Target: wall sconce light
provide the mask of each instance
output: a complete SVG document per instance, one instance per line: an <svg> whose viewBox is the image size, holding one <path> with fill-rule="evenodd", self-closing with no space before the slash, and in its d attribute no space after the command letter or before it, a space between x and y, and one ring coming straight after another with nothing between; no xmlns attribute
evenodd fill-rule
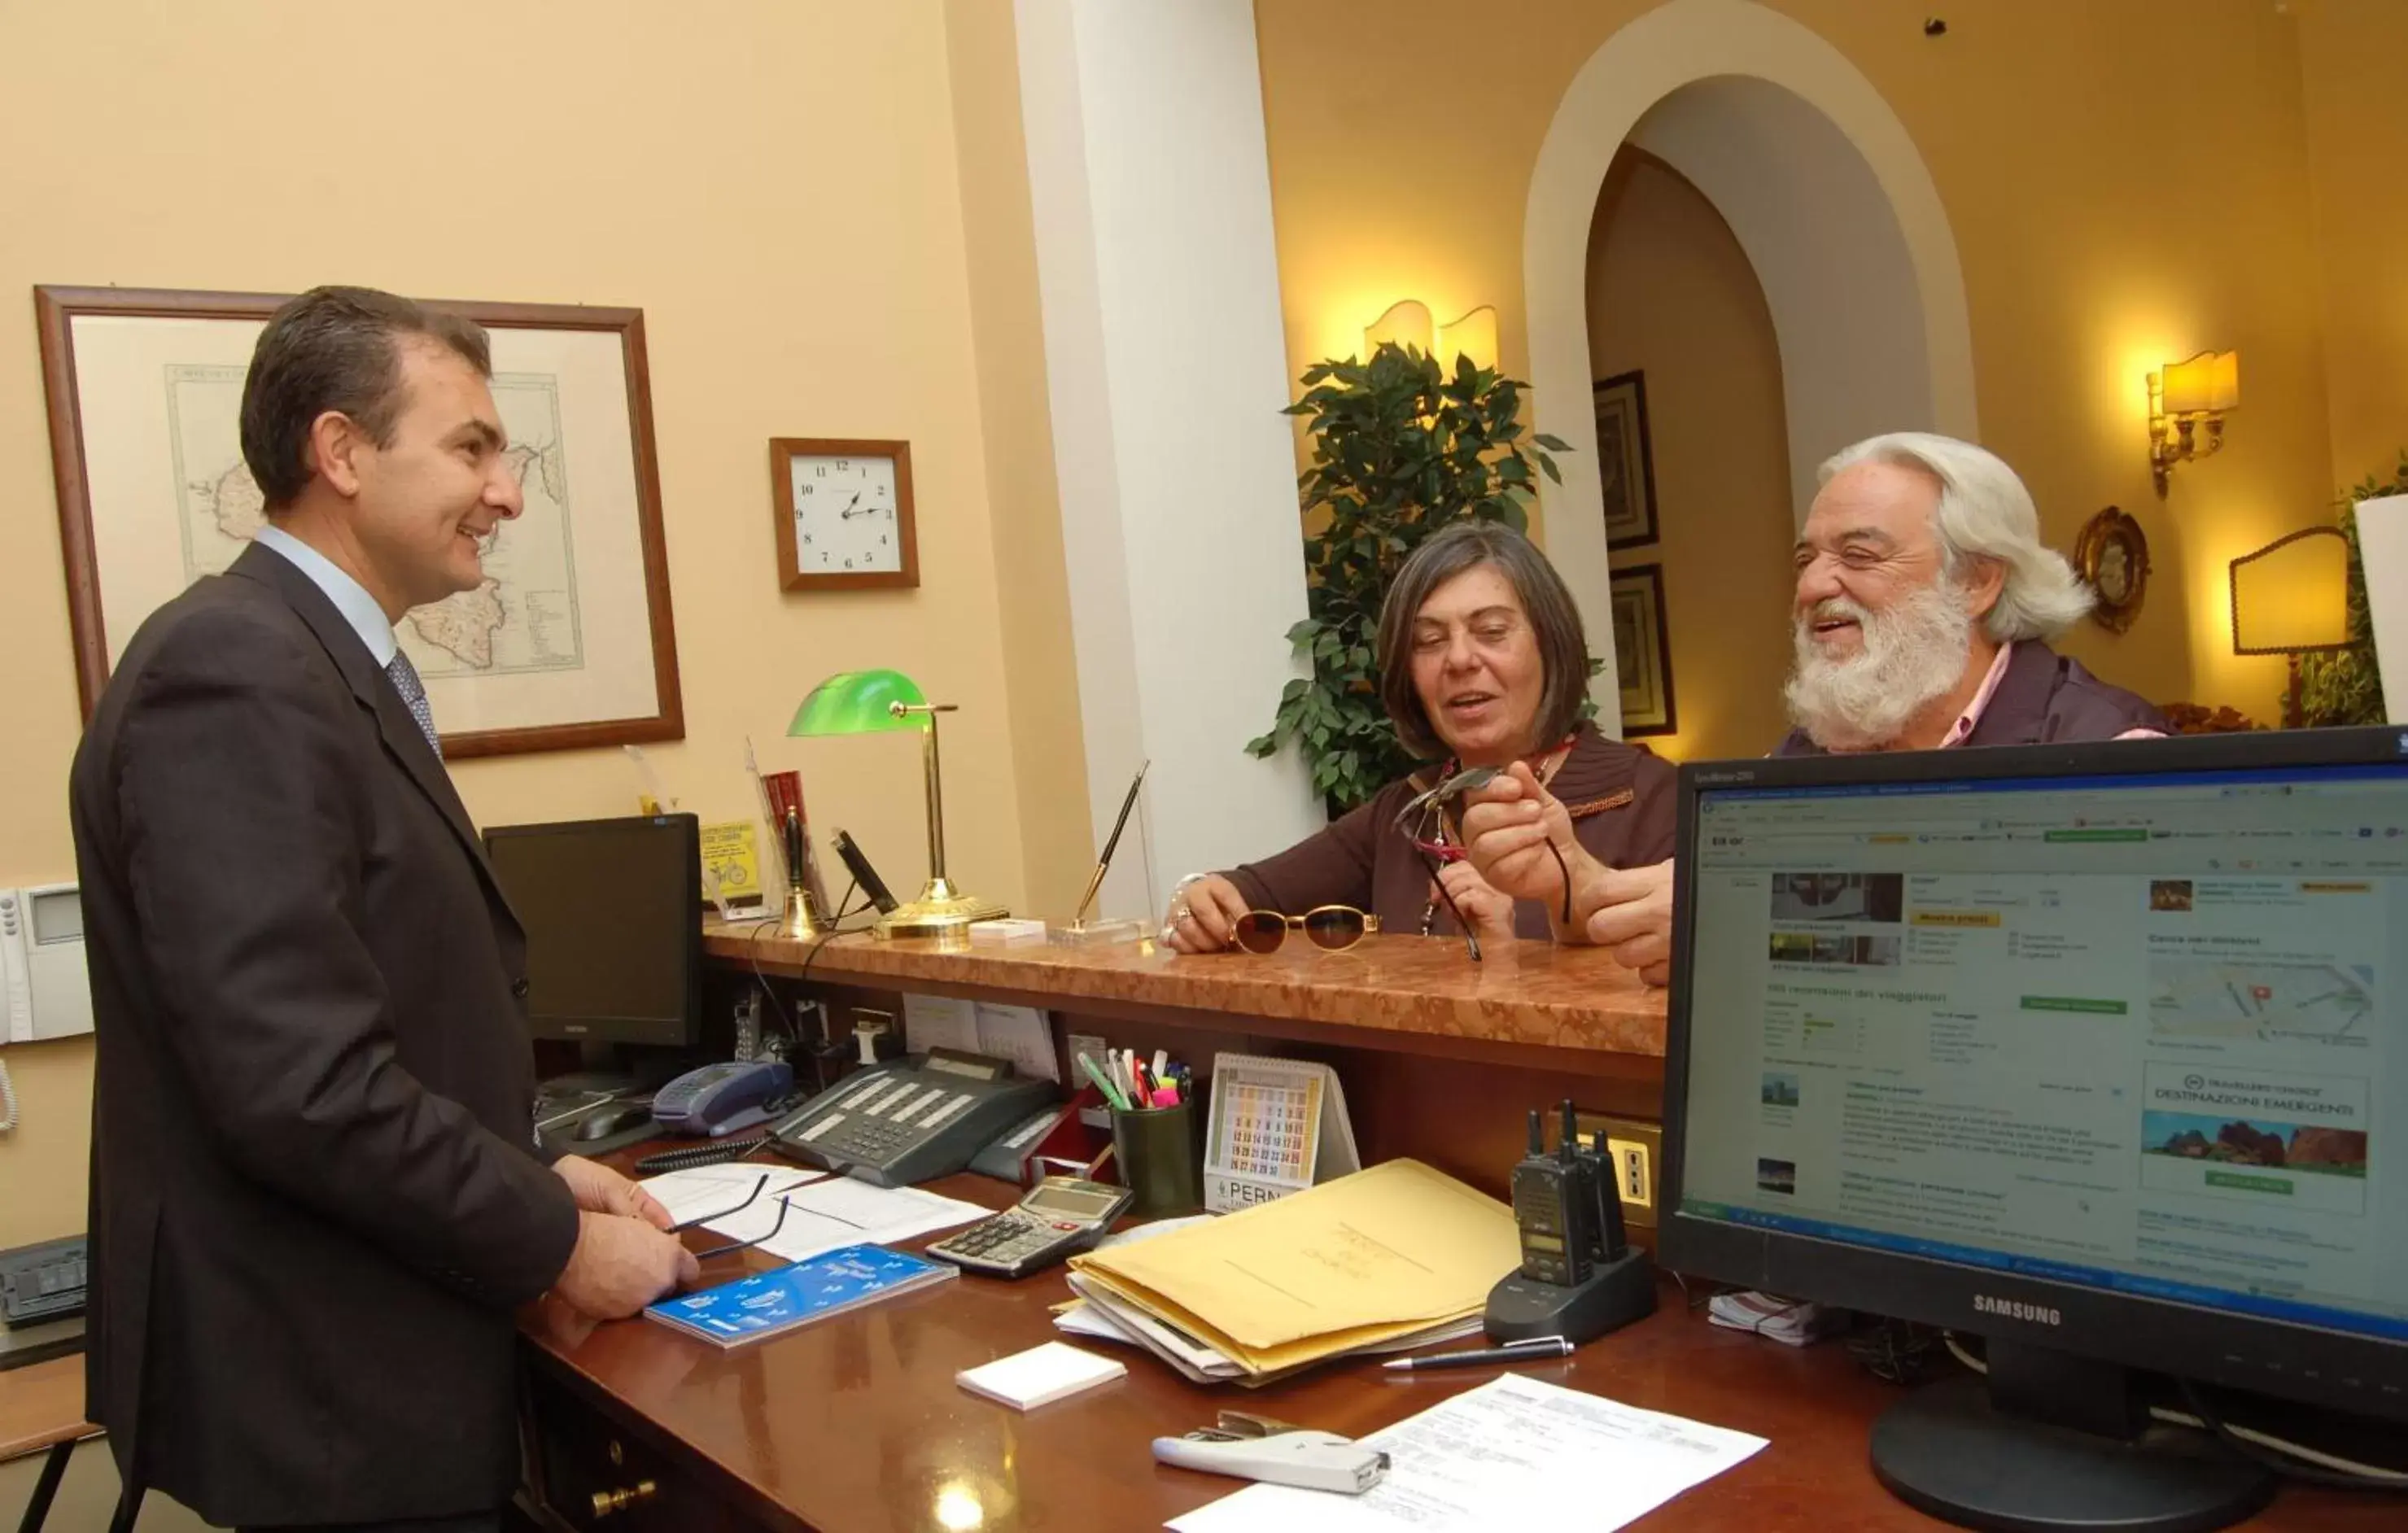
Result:
<svg viewBox="0 0 2408 1533"><path fill-rule="evenodd" d="M2300 695L2300 654L2348 648L2347 588L2348 538L2337 526L2324 525L2299 530L2229 563L2232 649L2239 655L2284 654L2288 659L2288 682L2284 704L2284 728L2297 728L2304 722Z"/></svg>
<svg viewBox="0 0 2408 1533"><path fill-rule="evenodd" d="M2169 478L2175 464L2210 456L2221 448L2225 414L2238 407L2237 352L2203 351L2185 361L2164 365L2163 370L2148 374L2150 458L2157 494L2166 496ZM2199 442L2197 429L2204 422L2206 441Z"/></svg>
<svg viewBox="0 0 2408 1533"><path fill-rule="evenodd" d="M1416 299L1399 300L1363 331L1363 356L1367 361L1383 343L1395 343L1437 358L1443 369L1452 372L1457 355L1469 356L1477 368L1493 369L1498 365L1498 322L1494 306L1478 306L1447 324L1435 323L1428 307Z"/></svg>

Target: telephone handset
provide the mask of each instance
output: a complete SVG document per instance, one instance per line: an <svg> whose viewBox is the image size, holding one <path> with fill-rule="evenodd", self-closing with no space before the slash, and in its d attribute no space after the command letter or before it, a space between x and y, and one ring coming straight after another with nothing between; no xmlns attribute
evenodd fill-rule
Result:
<svg viewBox="0 0 2408 1533"><path fill-rule="evenodd" d="M786 1156L882 1186L903 1186L960 1171L994 1139L1022 1125L1039 1107L1055 1100L1059 1089L1049 1080L1017 1077L1010 1061L939 1047L850 1075L769 1129L771 1146Z"/></svg>

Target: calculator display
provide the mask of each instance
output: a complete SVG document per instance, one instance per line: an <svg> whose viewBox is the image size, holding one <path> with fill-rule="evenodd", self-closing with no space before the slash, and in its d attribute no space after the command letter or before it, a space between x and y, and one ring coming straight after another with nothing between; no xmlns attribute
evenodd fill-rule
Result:
<svg viewBox="0 0 2408 1533"><path fill-rule="evenodd" d="M1035 1211L1058 1214L1076 1219L1096 1218L1111 1210L1120 1199L1116 1192L1091 1193L1068 1188L1041 1186L1023 1198L1022 1206Z"/></svg>

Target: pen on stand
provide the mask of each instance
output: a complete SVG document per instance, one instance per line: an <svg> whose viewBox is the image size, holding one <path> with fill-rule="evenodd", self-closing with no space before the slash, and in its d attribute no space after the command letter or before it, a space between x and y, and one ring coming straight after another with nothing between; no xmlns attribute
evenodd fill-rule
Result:
<svg viewBox="0 0 2408 1533"><path fill-rule="evenodd" d="M1436 1354L1386 1361L1383 1366L1386 1370L1417 1371L1449 1368L1500 1364L1569 1355L1574 1349L1573 1344L1561 1336L1526 1339L1488 1348Z"/></svg>
<svg viewBox="0 0 2408 1533"><path fill-rule="evenodd" d="M1106 875L1150 766L1150 760L1141 764L1129 787L1111 834L1105 844L1087 887L1074 913L1072 923L1074 926L1082 925Z"/></svg>

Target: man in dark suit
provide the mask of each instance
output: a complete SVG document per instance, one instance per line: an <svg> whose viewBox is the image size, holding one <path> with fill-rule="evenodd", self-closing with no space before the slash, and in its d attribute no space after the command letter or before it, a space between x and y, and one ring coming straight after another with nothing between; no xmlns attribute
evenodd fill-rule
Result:
<svg viewBox="0 0 2408 1533"><path fill-rule="evenodd" d="M77 753L70 791L98 1034L91 1226L94 1259L86 1410L108 1428L131 1505L146 1485L172 1494L215 1523L247 1526L493 1529L514 1483L513 1310L543 1295L594 1318L629 1315L695 1270L658 1205L611 1171L572 1156L547 1167L530 1127L534 1073L523 1019L524 943L444 769L423 688L391 628L407 609L478 585L481 540L521 507L476 325L367 289L319 289L281 308L259 338L242 399L241 445L271 522L225 576L203 580L151 616L128 645Z"/></svg>

